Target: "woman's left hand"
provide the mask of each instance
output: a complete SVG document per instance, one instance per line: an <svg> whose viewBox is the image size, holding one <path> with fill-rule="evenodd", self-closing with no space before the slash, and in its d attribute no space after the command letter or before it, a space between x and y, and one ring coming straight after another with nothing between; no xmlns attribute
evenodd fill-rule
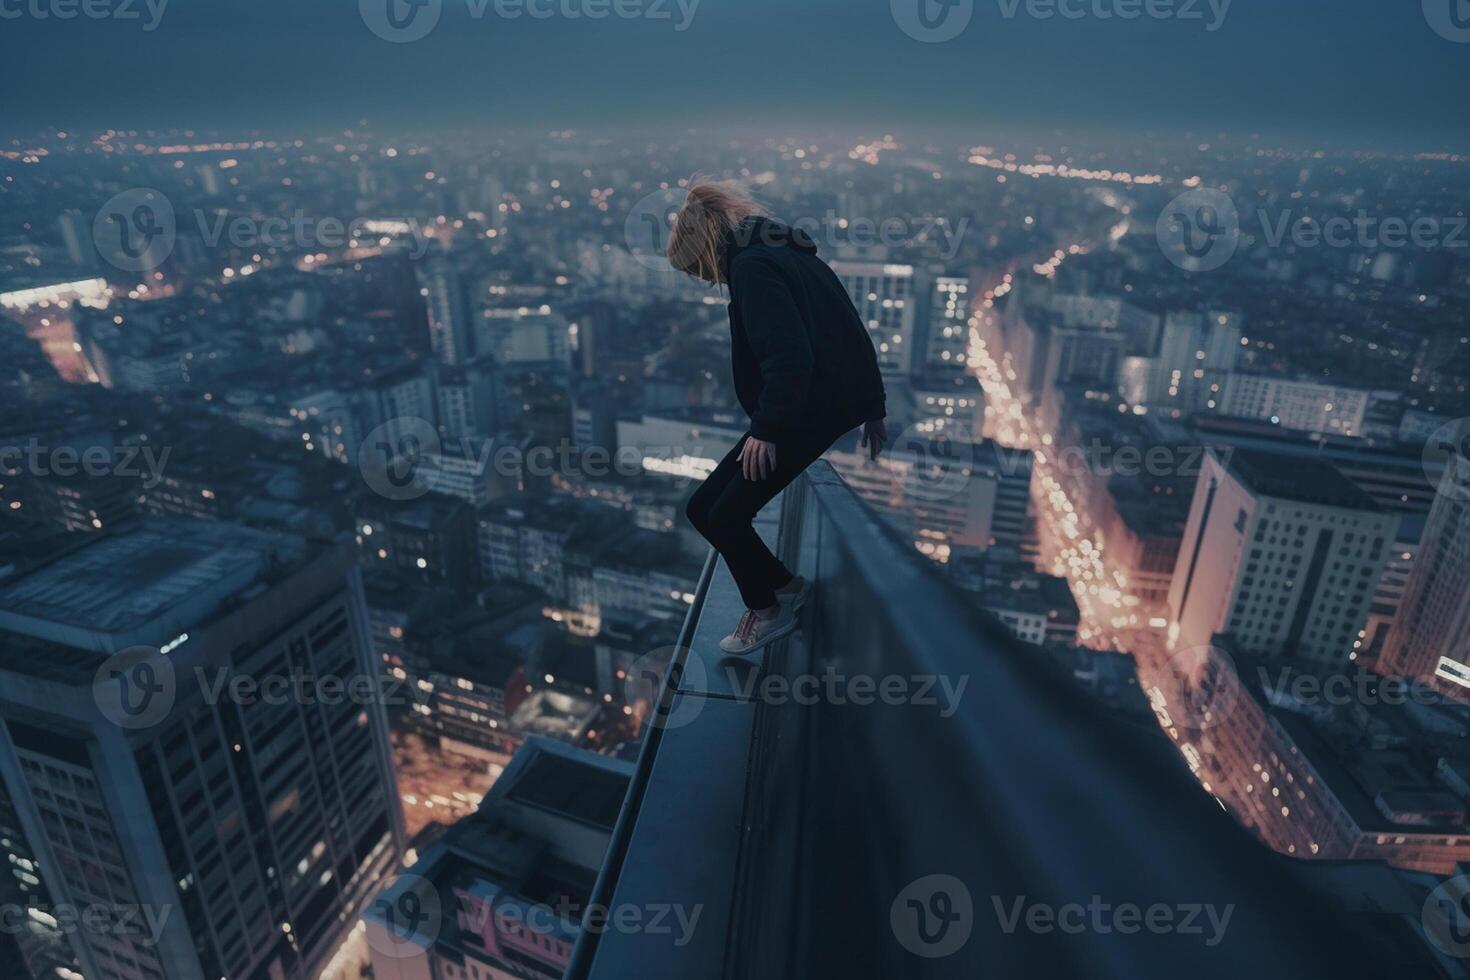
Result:
<svg viewBox="0 0 1470 980"><path fill-rule="evenodd" d="M756 482L765 478L774 472L776 464L776 448L774 443L763 441L753 437L748 437L742 449L741 460L742 472L746 480Z"/></svg>

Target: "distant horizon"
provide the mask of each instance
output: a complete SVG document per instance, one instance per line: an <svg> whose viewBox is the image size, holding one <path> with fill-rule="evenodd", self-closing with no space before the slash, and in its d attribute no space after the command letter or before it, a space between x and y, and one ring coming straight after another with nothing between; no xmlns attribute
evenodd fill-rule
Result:
<svg viewBox="0 0 1470 980"><path fill-rule="evenodd" d="M1270 147L1288 152L1404 156L1445 154L1470 157L1470 133L1440 142L1429 136L1217 127L1118 126L1110 128L1036 124L976 123L965 128L917 123L850 122L781 120L767 124L709 121L695 128L674 123L603 126L548 120L544 123L447 122L429 127L361 120L316 125L148 126L115 125L77 128L55 125L23 130L0 127L0 151L50 142L63 132L69 141L90 140L109 131L138 136L210 138L226 141L254 140L323 140L334 137L433 141L474 137L490 140L516 138L551 139L562 133L572 140L592 139L612 142L641 139L705 141L711 145L734 139L786 140L791 139L839 140L893 137L909 148L922 144L961 149L991 141L1011 141L997 149L1023 153L1028 147L1055 150L1058 142L1073 142L1080 151L1100 152L1126 148L1110 144L1139 140L1127 150L1145 152L1150 144L1171 153L1200 151L1201 146L1216 144L1221 148Z"/></svg>

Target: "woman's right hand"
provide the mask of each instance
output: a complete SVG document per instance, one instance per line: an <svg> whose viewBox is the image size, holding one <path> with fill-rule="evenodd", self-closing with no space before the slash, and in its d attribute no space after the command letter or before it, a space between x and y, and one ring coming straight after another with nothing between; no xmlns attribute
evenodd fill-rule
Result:
<svg viewBox="0 0 1470 980"><path fill-rule="evenodd" d="M884 419L877 419L864 423L861 445L869 450L871 460L876 460L887 444L888 436Z"/></svg>

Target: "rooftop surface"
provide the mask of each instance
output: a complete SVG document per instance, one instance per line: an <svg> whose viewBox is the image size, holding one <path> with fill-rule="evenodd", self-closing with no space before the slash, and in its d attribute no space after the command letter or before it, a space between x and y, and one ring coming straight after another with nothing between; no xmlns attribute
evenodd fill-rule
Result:
<svg viewBox="0 0 1470 980"><path fill-rule="evenodd" d="M173 610L212 599L224 601L267 568L275 554L301 551L289 539L228 524L179 520L149 521L131 530L97 537L93 542L0 583L0 628L45 637L48 624L105 635L125 636Z"/></svg>
<svg viewBox="0 0 1470 980"><path fill-rule="evenodd" d="M1157 725L1138 726L1112 716L1044 658L1010 638L920 560L822 462L758 519L757 529L815 589L798 632L748 658L725 658L715 644L739 608L738 595L723 563L709 563L664 686L593 900L630 908L672 899L703 911L699 930L682 946L647 932L582 933L567 980L618 980L655 976L914 978L1084 976L1095 979L1379 977L1388 974L1336 920L1324 898L1292 882L1292 864L1261 846L1203 790ZM1005 927L1003 907L1078 902L1101 894L1109 904L1210 903L1235 910L1228 932L1208 948L1182 933L1087 931L1065 936ZM885 702L857 700L858 686L807 702L771 694L807 676L871 682L877 691L907 678L937 678L951 686ZM965 923L954 945L943 949L947 918Z"/></svg>
<svg viewBox="0 0 1470 980"><path fill-rule="evenodd" d="M1262 495L1296 502L1371 512L1377 512L1381 509L1374 499L1329 463L1299 456L1244 449L1238 449L1222 458L1226 467L1249 488Z"/></svg>

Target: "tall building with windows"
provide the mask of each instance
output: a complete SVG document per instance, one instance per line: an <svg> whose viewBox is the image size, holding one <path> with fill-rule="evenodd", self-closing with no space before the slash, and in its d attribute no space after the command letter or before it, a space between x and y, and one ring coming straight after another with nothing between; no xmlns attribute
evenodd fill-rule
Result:
<svg viewBox="0 0 1470 980"><path fill-rule="evenodd" d="M137 910L126 922L102 919L67 932L82 976L125 980L196 980L223 977L311 980L348 936L355 918L403 852L402 820L392 776L381 692L366 646L366 612L350 550L214 522L150 521L126 532L90 537L82 546L10 571L0 584L0 774L27 852L59 907Z"/></svg>
<svg viewBox="0 0 1470 980"><path fill-rule="evenodd" d="M949 438L942 426L921 422L895 437L894 443L874 462L850 435L827 455L827 459L853 490L913 540L916 550L935 561L946 562L954 549L984 549L999 546L1021 551L1027 530L1034 459L1028 451L1007 449L991 441L971 443Z"/></svg>
<svg viewBox="0 0 1470 980"><path fill-rule="evenodd" d="M470 301L466 284L452 257L440 255L427 260L418 267L418 277L427 308L431 348L436 358L445 365L454 366L468 361L474 354L474 328Z"/></svg>
<svg viewBox="0 0 1470 980"><path fill-rule="evenodd" d="M1350 436L1361 435L1372 393L1365 389L1252 374L1232 373L1226 379L1222 391L1215 400L1222 414L1269 421L1284 428L1311 432Z"/></svg>
<svg viewBox="0 0 1470 980"><path fill-rule="evenodd" d="M1260 657L1295 657L1338 666L1356 658L1363 647L1362 631L1398 529L1399 516L1385 511L1367 494L1328 464L1289 456L1242 450L1227 454L1212 450L1202 466L1169 594L1178 647L1203 647L1223 634L1236 649Z"/></svg>
<svg viewBox="0 0 1470 980"><path fill-rule="evenodd" d="M564 317L545 306L534 308L484 309L479 325L478 343L503 365L553 365L559 368L568 368L570 352L570 328Z"/></svg>
<svg viewBox="0 0 1470 980"><path fill-rule="evenodd" d="M21 964L10 963L0 949L0 969L7 968L13 972L7 975L20 976L23 970L38 978L73 978L79 976L77 959L46 884L39 861L28 845L12 800L0 780L0 853L8 863L10 873L0 877L0 904L9 914L6 931L11 933Z"/></svg>
<svg viewBox="0 0 1470 980"><path fill-rule="evenodd" d="M1239 314L1220 311L1193 312L1174 312L1165 317L1157 342L1150 355L1129 357L1124 361L1119 378L1119 388L1126 400L1173 418L1183 418L1206 409L1217 410L1223 402L1226 382L1237 364L1242 347L1243 321Z"/></svg>
<svg viewBox="0 0 1470 980"><path fill-rule="evenodd" d="M498 424L497 405L498 378L495 365L489 358L481 358L468 365L440 370L435 374L434 383L441 436L448 440L485 439L494 435Z"/></svg>
<svg viewBox="0 0 1470 980"><path fill-rule="evenodd" d="M924 367L931 371L948 369L963 370L967 359L969 336L970 283L967 277L940 276L936 278L930 294L924 357Z"/></svg>
<svg viewBox="0 0 1470 980"><path fill-rule="evenodd" d="M1454 487L1443 488L1430 512L1422 542L1379 668L1384 673L1437 681L1437 686L1463 697L1470 696L1470 497L1463 482Z"/></svg>
<svg viewBox="0 0 1470 980"><path fill-rule="evenodd" d="M915 270L911 265L839 260L831 263L833 271L838 275L872 336L881 371L886 381L906 378L914 367L915 313Z"/></svg>
<svg viewBox="0 0 1470 980"><path fill-rule="evenodd" d="M364 916L375 976L382 980L497 980L501 978L560 979L568 966L632 772L630 764L533 736L519 749L475 814L459 822L372 903Z"/></svg>

